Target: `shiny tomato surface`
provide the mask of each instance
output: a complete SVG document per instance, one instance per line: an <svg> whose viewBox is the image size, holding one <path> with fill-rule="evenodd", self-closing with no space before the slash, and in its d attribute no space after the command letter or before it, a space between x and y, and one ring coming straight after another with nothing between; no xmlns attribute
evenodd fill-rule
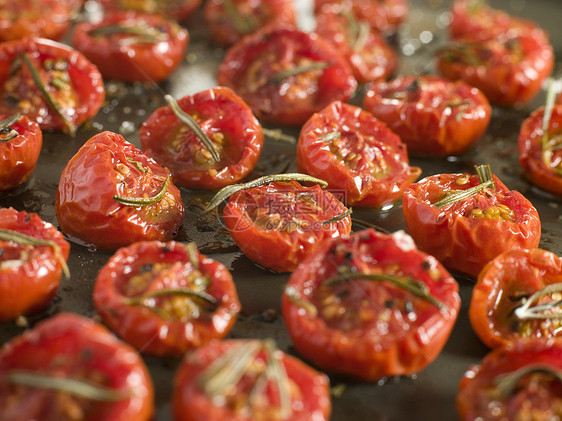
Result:
<svg viewBox="0 0 562 421"><path fill-rule="evenodd" d="M381 206L393 203L400 198L404 189L420 176L421 170L417 167L410 167L406 149L400 138L389 129L386 124L376 119L372 114L357 107L339 102L334 102L310 118L302 127L297 147L297 165L300 171L322 179L328 182L328 188L335 193L342 196L342 200L348 205L367 206Z"/></svg>
<svg viewBox="0 0 562 421"><path fill-rule="evenodd" d="M41 151L42 143L42 133L38 124L28 118L24 115L21 115L13 124L4 126L0 128L0 191L8 191L14 189L27 180L34 170ZM0 121L12 117L7 115L0 115Z"/></svg>
<svg viewBox="0 0 562 421"><path fill-rule="evenodd" d="M208 0L204 6L204 18L206 22L212 38L214 42L223 45L228 46L233 44L243 37L252 33L266 26L273 25L296 25L296 17L294 9L293 0L265 0L261 1L249 0Z"/></svg>
<svg viewBox="0 0 562 421"><path fill-rule="evenodd" d="M45 308L54 296L59 285L62 272L70 251L70 245L53 225L42 220L37 214L18 211L12 208L0 208L0 251L0 321L6 321L22 315L32 314ZM21 242L16 236L23 235L29 237L41 244L29 245Z"/></svg>
<svg viewBox="0 0 562 421"><path fill-rule="evenodd" d="M562 417L562 385L559 374L562 367L562 343L558 341L550 341L535 339L522 339L493 350L477 365L470 368L461 380L457 397L457 406L461 421L546 420L554 420Z"/></svg>
<svg viewBox="0 0 562 421"><path fill-rule="evenodd" d="M437 357L448 337L456 319L460 304L457 283L436 259L418 250L410 237L403 232L388 235L366 230L325 242L292 273L282 299L282 313L290 335L298 353L315 365L330 372L340 373L371 382L386 376L413 374L421 370Z"/></svg>
<svg viewBox="0 0 562 421"><path fill-rule="evenodd" d="M144 353L162 356L183 356L188 350L198 347L212 339L224 337L233 326L240 308L236 289L229 271L222 264L199 253L196 248L177 242L163 242L154 241L136 243L118 250L101 269L97 277L93 297L95 307L103 322L127 342Z"/></svg>
<svg viewBox="0 0 562 421"><path fill-rule="evenodd" d="M332 45L315 34L306 33L291 27L274 27L265 29L242 39L228 50L219 68L217 77L219 84L231 87L250 106L257 117L265 122L281 125L301 125L315 112L336 100L346 101L354 94L357 84L346 61Z"/></svg>
<svg viewBox="0 0 562 421"><path fill-rule="evenodd" d="M462 154L484 134L490 121L492 109L488 101L482 92L462 81L453 82L436 76L402 76L388 82L382 81L371 84L365 96L364 107L377 118L387 123L390 129L397 134L407 146L410 153L421 155L445 156Z"/></svg>
<svg viewBox="0 0 562 421"><path fill-rule="evenodd" d="M135 11L145 13L161 15L167 18L182 22L186 21L195 11L201 4L203 0L98 0L104 9L108 11Z"/></svg>
<svg viewBox="0 0 562 421"><path fill-rule="evenodd" d="M486 265L479 275L477 283L474 287L469 310L470 321L475 332L486 345L493 348L518 339L529 337L550 338L562 336L560 329L560 318L548 318L559 311L559 301L562 296L562 263L559 257L548 251L540 249L512 249L501 254ZM539 293L531 302L528 311L524 306L534 293ZM550 293L546 287L557 289ZM545 306L542 311L536 306Z"/></svg>
<svg viewBox="0 0 562 421"><path fill-rule="evenodd" d="M69 313L60 313L44 321L5 344L0 351L0 418L4 421L38 420L45 421L77 420L86 421L151 421L154 410L153 387L147 367L133 348L115 338L105 327L85 317ZM84 397L77 394L84 388L73 385L68 391L17 383L20 375L40 376L47 379L79 382L85 387L102 388L108 397L104 399Z"/></svg>
<svg viewBox="0 0 562 421"><path fill-rule="evenodd" d="M174 390L172 400L173 421L254 421L258 420L279 421L328 421L331 411L331 402L328 378L296 358L274 348L268 343L255 340L212 341L186 355L178 371L174 383ZM233 371L235 363L239 367L244 364L239 376L224 376ZM215 371L217 362L225 365ZM282 391L285 399L281 398Z"/></svg>
<svg viewBox="0 0 562 421"><path fill-rule="evenodd" d="M55 211L61 230L67 235L100 249L113 250L143 240L171 240L176 234L183 220L184 208L179 190L170 180L171 175L167 169L161 166L124 139L121 135L106 131L96 135L86 142L70 160L62 171L56 196ZM135 204L135 200L147 200L151 203Z"/></svg>
<svg viewBox="0 0 562 421"><path fill-rule="evenodd" d="M562 195L562 150L559 146L562 141L562 103L554 106L550 119L546 140L543 135L544 106L534 112L522 123L518 139L519 162L525 173L532 183L545 190L558 195Z"/></svg>
<svg viewBox="0 0 562 421"><path fill-rule="evenodd" d="M75 26L72 37L72 45L94 63L105 78L130 81L160 82L169 76L177 67L184 58L189 39L188 32L176 23L155 15L143 14L132 12L116 12L105 16L103 21L99 23L82 22Z"/></svg>
<svg viewBox="0 0 562 421"><path fill-rule="evenodd" d="M295 181L290 182L276 182L241 191L232 195L223 211L223 219L232 238L248 258L260 265L278 272L291 272L309 254L313 252L323 240L351 232L351 218L346 216L338 221L327 223L330 219L345 214L348 210L334 195L317 185L310 187L303 186Z"/></svg>
<svg viewBox="0 0 562 421"><path fill-rule="evenodd" d="M97 68L79 52L61 43L39 38L27 38L22 40L0 43L0 113L10 115L19 112L38 122L42 129L60 129L72 133L77 126L94 116L102 105L105 95L103 80ZM40 90L37 83L33 80L29 63L36 69L41 80L50 96L57 105L60 111L59 115ZM28 64L21 56L25 54L28 59Z"/></svg>
<svg viewBox="0 0 562 421"><path fill-rule="evenodd" d="M504 251L514 248L537 248L539 243L541 234L541 225L538 213L530 201L517 191L509 190L497 177L493 176L494 190L488 187L466 199L441 207L434 204L453 193L477 186L480 182L477 176L466 173L457 174L439 174L425 178L411 185L404 191L403 200L404 217L408 232L414 239L420 249L434 256L449 269L476 276L489 261Z"/></svg>
<svg viewBox="0 0 562 421"><path fill-rule="evenodd" d="M179 107L192 118L209 138L221 158L218 162L213 159L211 154L191 129L177 118L170 106L163 107L155 111L142 126L139 133L142 149L149 155L172 172L174 182L178 185L187 188L216 189L239 181L251 172L257 164L263 145L263 131L261 126L248 105L229 88L217 87L178 99Z"/></svg>

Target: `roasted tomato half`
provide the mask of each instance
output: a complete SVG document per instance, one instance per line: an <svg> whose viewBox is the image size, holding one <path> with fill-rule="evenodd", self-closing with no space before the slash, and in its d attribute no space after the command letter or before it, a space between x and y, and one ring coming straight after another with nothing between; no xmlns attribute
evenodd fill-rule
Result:
<svg viewBox="0 0 562 421"><path fill-rule="evenodd" d="M204 10L204 17L214 42L223 45L228 46L233 44L243 37L257 31L257 30L269 25L296 25L296 18L293 4L293 0L267 0L263 1L247 0L210 0L205 3Z"/></svg>
<svg viewBox="0 0 562 421"><path fill-rule="evenodd" d="M421 172L420 168L409 166L406 147L397 136L382 122L376 119L372 114L357 107L339 102L335 102L312 116L302 127L297 147L297 165L300 171L325 180L330 190L339 195L347 205L368 206L381 206L393 203L400 198L404 189L411 183L417 179Z"/></svg>
<svg viewBox="0 0 562 421"><path fill-rule="evenodd" d="M26 115L16 114L12 116L0 115L0 192L12 190L27 180L27 179L34 170L39 157L42 145L42 133L38 124L25 116Z"/></svg>
<svg viewBox="0 0 562 421"><path fill-rule="evenodd" d="M388 235L366 230L325 242L292 273L282 299L282 312L288 331L299 354L324 370L348 375L368 381L376 380L386 376L412 374L418 372L437 357L448 337L456 319L460 304L457 283L436 259L418 250L410 237L403 232Z"/></svg>
<svg viewBox="0 0 562 421"><path fill-rule="evenodd" d="M161 166L124 139L121 135L106 131L96 135L86 142L70 160L62 172L58 187L55 205L56 215L62 230L65 234L100 249L114 250L141 240L171 240L176 234L183 220L184 208L179 190L171 181L171 175L167 169Z"/></svg>
<svg viewBox="0 0 562 421"><path fill-rule="evenodd" d="M465 374L460 383L457 398L458 413L462 421L534 420L555 420L562 417L562 384L561 380L562 360L562 342L533 339L522 339L494 350L487 355L479 365L472 366Z"/></svg>
<svg viewBox="0 0 562 421"><path fill-rule="evenodd" d="M39 311L45 308L54 296L59 285L63 269L68 274L66 264L69 254L70 246L59 231L51 224L43 221L37 214L17 211L12 208L0 208L0 321L4 321Z"/></svg>
<svg viewBox="0 0 562 421"><path fill-rule="evenodd" d="M180 98L178 105L200 128L208 137L221 160L216 161L211 153L192 130L180 120L170 105L156 110L142 126L139 133L142 149L162 165L169 168L177 185L188 188L216 189L237 182L250 173L256 165L263 145L263 130L248 105L229 88L218 87Z"/></svg>
<svg viewBox="0 0 562 421"><path fill-rule="evenodd" d="M562 150L560 146L562 143L562 103L553 107L548 129L545 138L543 130L544 106L534 112L522 124L518 140L519 158L519 162L525 173L528 176L532 183L545 190L554 193L558 195L562 195Z"/></svg>
<svg viewBox="0 0 562 421"><path fill-rule="evenodd" d="M521 193L509 189L494 175L491 180L481 182L478 176L465 173L456 174L440 174L428 177L411 185L404 191L403 200L404 217L408 232L414 239L420 249L434 256L448 268L476 276L489 261L504 251L514 248L537 248L540 240L541 225L538 213L531 203Z"/></svg>
<svg viewBox="0 0 562 421"><path fill-rule="evenodd" d="M200 5L203 0L98 0L104 9L110 11L135 11L144 13L161 15L167 18L182 22L186 21Z"/></svg>
<svg viewBox="0 0 562 421"><path fill-rule="evenodd" d="M279 125L301 125L315 112L336 100L346 101L354 94L357 84L346 61L332 45L315 34L306 33L291 27L280 28L274 27L265 29L255 34L245 37L228 50L218 70L218 83L230 87L245 100L259 119L268 122Z"/></svg>
<svg viewBox="0 0 562 421"><path fill-rule="evenodd" d="M278 272L290 272L325 239L347 234L351 231L351 220L348 209L333 195L319 186L306 187L295 181L290 182L273 182L249 189L242 190L232 195L223 211L224 222L232 238L247 257L262 266Z"/></svg>
<svg viewBox="0 0 562 421"><path fill-rule="evenodd" d="M527 103L540 91L542 83L552 72L554 65L554 55L552 47L543 31L537 28L535 30L519 33L514 36L504 36L482 41L460 40L449 47L442 49L437 55L437 69L446 77L453 80L461 79L481 90L492 104L504 106L510 106Z"/></svg>
<svg viewBox="0 0 562 421"><path fill-rule="evenodd" d="M23 40L5 42L0 44L0 113L10 115L19 112L38 122L42 129L62 129L74 135L77 126L95 115L103 103L105 93L101 75L96 67L79 52L58 42L35 38L27 38Z"/></svg>
<svg viewBox="0 0 562 421"><path fill-rule="evenodd" d="M105 78L116 79L127 81L150 81L159 82L169 76L177 67L184 58L189 38L187 30L183 29L176 23L155 15L143 14L132 12L117 12L105 16L103 21L99 23L91 23L85 22L77 24L73 31L72 40L73 46L82 53L97 66Z"/></svg>
<svg viewBox="0 0 562 421"><path fill-rule="evenodd" d="M389 82L381 81L371 84L364 100L364 107L376 117L388 124L389 128L393 130L407 146L410 153L426 155L443 156L462 154L484 134L490 121L492 108L482 92L462 81L453 82L436 76L401 76Z"/></svg>
<svg viewBox="0 0 562 421"><path fill-rule="evenodd" d="M104 323L126 341L144 353L162 356L183 356L188 350L198 347L212 339L224 337L235 323L240 307L235 286L229 271L222 264L199 253L194 243L162 242L140 242L118 250L101 269L97 277L93 296L94 304Z"/></svg>
<svg viewBox="0 0 562 421"><path fill-rule="evenodd" d="M38 420L45 421L77 420L88 421L151 421L154 410L153 387L148 370L137 352L131 347L115 338L105 327L87 318L69 313L61 313L38 324L32 329L6 343L0 351L0 418L4 421Z"/></svg>
<svg viewBox="0 0 562 421"><path fill-rule="evenodd" d="M561 326L562 314L560 310L560 301L562 297L562 262L559 257L552 253L541 249L512 249L501 254L487 264L478 276L478 280L474 288L469 310L470 321L475 332L486 345L493 348L523 337L539 337L543 338L562 337Z"/></svg>
<svg viewBox="0 0 562 421"><path fill-rule="evenodd" d="M368 22L358 20L354 17L353 12L345 11L336 11L328 9L318 13L316 17L316 33L333 44L347 60L358 83L365 83L388 77L395 72L398 66L398 59L397 54L389 45L381 34L370 26Z"/></svg>
<svg viewBox="0 0 562 421"><path fill-rule="evenodd" d="M331 411L331 403L328 378L296 358L286 354L276 348L272 340L231 340L227 341L213 341L187 354L176 375L172 400L173 421L221 421L226 420L249 421L257 420L280 421L325 421L329 419Z"/></svg>

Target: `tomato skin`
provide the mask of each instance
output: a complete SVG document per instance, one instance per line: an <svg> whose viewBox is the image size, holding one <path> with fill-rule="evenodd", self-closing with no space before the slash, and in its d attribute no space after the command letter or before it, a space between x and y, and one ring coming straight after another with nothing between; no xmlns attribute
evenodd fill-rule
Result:
<svg viewBox="0 0 562 421"><path fill-rule="evenodd" d="M329 190L345 195L344 201L347 205L364 206L381 206L395 202L410 183L417 179L421 172L419 168L409 166L406 147L397 136L382 122L374 118L372 114L357 107L337 101L312 116L302 127L297 146L297 167L301 171L327 181ZM331 143L321 137L338 130L342 136ZM360 156L358 160L349 162L345 159L353 154ZM336 145L340 139L344 139L341 146ZM369 149L369 154L364 152Z"/></svg>
<svg viewBox="0 0 562 421"><path fill-rule="evenodd" d="M292 0L269 0L256 2L248 0L230 0L232 4L241 16L252 22L246 30L242 31L237 26L234 19L226 9L224 0L208 0L204 6L204 17L214 42L221 45L229 46L235 43L243 37L261 28L271 25L296 25L296 18Z"/></svg>
<svg viewBox="0 0 562 421"><path fill-rule="evenodd" d="M552 420L560 417L560 410L562 390L558 381L547 375L533 379L530 375L519 381L518 386L508 398L498 397L498 390L495 381L498 376L507 375L517 370L530 366L542 366L559 371L562 367L562 342L533 338L521 339L492 350L482 361L479 365L473 366L466 372L460 383L456 401L458 413L462 421L494 421L527 419Z"/></svg>
<svg viewBox="0 0 562 421"><path fill-rule="evenodd" d="M386 376L412 374L419 371L436 358L446 341L455 322L460 305L457 283L436 259L418 250L409 236L400 231L391 235L378 233L373 230L366 230L325 242L292 273L282 299L282 313L290 335L299 354L322 369L351 376L362 380L373 381ZM353 273L388 273L390 267L396 267L402 277L410 277L426 285L432 295L444 305L442 309L388 283L371 281L354 278L347 289L334 290L332 295L322 295L325 281L337 275L344 265ZM339 303L337 315L343 315L356 310L355 319L348 323L338 321L326 303L335 301ZM289 297L288 290L295 292L299 299L316 308L317 314L312 313ZM414 305L406 311L400 309L401 303ZM372 310L370 318L364 317L364 310Z"/></svg>
<svg viewBox="0 0 562 421"><path fill-rule="evenodd" d="M408 233L412 236L420 249L434 256L450 270L456 270L476 277L482 268L491 260L504 251L513 248L537 248L540 240L541 226L538 212L526 198L518 192L510 190L496 177L492 176L497 191L488 190L483 194L478 194L468 199L440 208L432 204L443 198L444 192L469 188L480 184L477 175L460 174L440 174L425 178L411 185L404 191L403 200L404 217ZM498 219L470 217L471 211L476 208L483 210L499 204L507 206L514 214L514 221ZM456 180L469 180L460 185Z"/></svg>
<svg viewBox="0 0 562 421"><path fill-rule="evenodd" d="M259 419L274 421L281 419L270 414L257 413L250 416L232 410L225 405L217 405L205 395L197 381L202 372L214 361L224 355L227 351L249 341L239 340L213 341L189 353L183 361L174 380L174 390L172 398L173 421L251 421ZM298 397L293 396L292 413L283 419L287 421L325 421L329 419L331 411L331 403L328 377L310 367L298 359L283 352L281 360L293 388L298 388ZM274 399L271 391L269 386L268 398Z"/></svg>
<svg viewBox="0 0 562 421"><path fill-rule="evenodd" d="M79 239L100 249L113 250L143 240L154 240L167 241L173 238L182 222L185 211L179 189L170 183L164 198L158 202L147 206L131 206L123 205L114 200L112 196L139 197L152 197L162 190L165 179L169 176L169 171L138 150L120 135L106 131L96 135L86 142L70 160L62 172L56 196L55 210L61 229L65 234ZM142 165L146 172L142 172L129 159Z"/></svg>
<svg viewBox="0 0 562 421"><path fill-rule="evenodd" d="M62 272L62 263L58 260L52 247L48 246L37 246L33 247L19 245L13 242L0 240L0 248L2 252L0 263L10 260L21 260L22 265L0 265L0 321L12 320L19 316L35 313L47 307L54 296L59 285ZM0 208L0 229L15 231L22 234L39 239L51 240L59 247L61 256L66 261L69 255L70 245L53 225L43 221L36 213L19 212L12 208ZM24 257L24 253L29 253L28 257Z"/></svg>
<svg viewBox="0 0 562 421"><path fill-rule="evenodd" d="M14 123L9 127L18 132L18 136L10 140L0 140L0 191L7 191L12 190L27 180L34 170L41 151L42 143L42 131L37 123L23 115ZM8 115L0 115L0 120L10 117Z"/></svg>
<svg viewBox="0 0 562 421"><path fill-rule="evenodd" d="M235 183L245 177L255 168L263 146L263 131L261 126L248 105L229 88L217 87L178 99L178 103L185 112L193 117L211 139L218 134L224 135L220 162L216 163L206 158L202 163L197 162L197 153L191 153L194 144L202 145L190 130L180 133L186 127L175 115L170 106L159 108L143 124L139 133L142 149L162 165L169 168L177 185L188 188L214 189ZM171 146L180 139L182 143L177 147Z"/></svg>
<svg viewBox="0 0 562 421"><path fill-rule="evenodd" d="M65 409L72 403L84 410L82 421L149 421L154 411L154 396L152 383L146 366L133 348L115 338L105 327L85 317L69 313L60 313L44 321L4 345L0 352L0 414L3 421L15 421L40 419L44 421L58 421L62 419L69 419ZM11 385L4 381L4 375L13 370L22 370L44 375L82 379L123 392L130 393L131 397L117 402L101 403L84 399L71 400L70 395L45 389Z"/></svg>
<svg viewBox="0 0 562 421"><path fill-rule="evenodd" d="M186 246L177 242L153 242L139 242L118 250L102 268L98 274L93 294L94 304L103 321L107 325L127 342L144 353L160 356L170 356L181 357L189 350L215 339L224 337L234 325L240 306L235 286L229 271L219 262L197 253L197 259L202 276L208 276L212 280L206 291L219 302L219 306L212 312L204 310L204 314L185 321L176 319L166 320L146 307L127 305L123 299L137 297L142 294L172 288L190 287L187 278L196 270L190 262ZM159 264L171 266L154 274L144 290L127 293L131 281L137 276L143 276L144 266Z"/></svg>
<svg viewBox="0 0 562 421"><path fill-rule="evenodd" d="M260 121L281 125L301 125L314 113L335 100L347 101L355 91L357 84L345 60L331 44L314 34L306 33L292 27L273 27L264 29L244 38L229 49L219 67L217 76L219 84L231 87L251 108ZM297 67L302 64L300 60L307 64L314 62L330 63L328 67L309 71L285 78L280 82L267 82L270 78L283 71Z"/></svg>
<svg viewBox="0 0 562 421"><path fill-rule="evenodd" d="M14 59L23 53L27 53L36 66L44 67L46 59L62 60L68 65L67 71L72 85L72 89L64 89L62 94L52 86L47 87L56 100L57 95L66 95L75 96L75 104L71 100L69 106L63 107L63 113L75 126L84 122L96 114L104 101L105 93L102 77L97 68L80 53L72 48L57 42L39 38L26 38L22 40L5 42L0 44L0 82L1 90L0 113L12 115L18 112L25 114L31 119L37 121L42 129L64 129L64 123L47 104L32 81L27 67L25 73L20 69L18 73L25 81L18 84L14 92L6 91L6 84L10 77L10 66ZM15 93L20 101L13 105L7 99ZM22 104L26 102L32 103L29 108Z"/></svg>
<svg viewBox="0 0 562 421"><path fill-rule="evenodd" d="M363 107L377 118L387 123L390 129L398 135L408 148L408 152L415 154L440 156L459 155L468 150L485 132L490 122L492 109L488 101L482 92L462 81L453 82L436 76L401 76L389 82L381 81L372 84L366 94ZM449 107L452 103L461 104L457 107ZM413 82L417 89L409 89Z"/></svg>
<svg viewBox="0 0 562 421"><path fill-rule="evenodd" d="M131 10L143 13L155 14L160 15L168 19L172 19L180 22L184 22L192 15L202 2L202 0L160 0L156 1L150 0L99 0L99 2L106 11L126 11Z"/></svg>
<svg viewBox="0 0 562 421"><path fill-rule="evenodd" d="M223 211L224 222L232 238L248 258L260 265L278 272L290 272L325 239L347 234L351 231L351 218L347 216L339 221L324 225L323 222L346 212L347 208L329 192L321 189L319 185L304 187L295 181L289 182L276 182L239 192L232 195ZM291 230L286 226L294 223L298 225ZM265 215L264 220L259 219ZM299 220L305 221L299 224Z"/></svg>

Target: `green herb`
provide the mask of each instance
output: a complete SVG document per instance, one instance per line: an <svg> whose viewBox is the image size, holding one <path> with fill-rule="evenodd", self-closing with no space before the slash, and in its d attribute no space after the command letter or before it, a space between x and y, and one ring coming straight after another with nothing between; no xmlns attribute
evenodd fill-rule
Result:
<svg viewBox="0 0 562 421"><path fill-rule="evenodd" d="M328 225L332 223L337 222L351 215L353 211L351 207L344 212L329 219L323 222L322 225Z"/></svg>
<svg viewBox="0 0 562 421"><path fill-rule="evenodd" d="M245 16L241 14L231 0L223 0L223 3L226 14L229 16L237 32L244 35L251 33L257 30L257 24L255 20L250 16Z"/></svg>
<svg viewBox="0 0 562 421"><path fill-rule="evenodd" d="M338 139L341 137L341 133L338 131L334 131L322 135L321 134L320 139L326 142L333 142L333 141Z"/></svg>
<svg viewBox="0 0 562 421"><path fill-rule="evenodd" d="M151 44L164 41L167 39L166 34L154 28L140 26L136 26L115 24L116 25L109 25L100 27L90 31L89 36L101 36L118 34L129 35L134 35L131 37L119 40L119 45L130 45L138 43L147 43Z"/></svg>
<svg viewBox="0 0 562 421"><path fill-rule="evenodd" d="M13 139L19 136L19 133L14 129L10 127L21 117L21 113L17 113L0 121L0 141L8 141Z"/></svg>
<svg viewBox="0 0 562 421"><path fill-rule="evenodd" d="M287 286L284 292L289 301L298 306L302 308L313 317L317 316L318 312L316 307L310 302L303 299L301 295L295 288L291 286Z"/></svg>
<svg viewBox="0 0 562 421"><path fill-rule="evenodd" d="M540 319L562 319L562 299L552 301L541 304L535 304L541 297L553 294L553 293L562 292L562 283L556 283L545 286L543 289L537 291L526 300L522 306L515 309L514 314L519 320ZM561 310L557 312L550 312L554 310Z"/></svg>
<svg viewBox="0 0 562 421"><path fill-rule="evenodd" d="M280 130L282 129L269 129L263 128L263 132L265 136L274 140L287 142L288 143L295 144L297 143L297 139L293 136L285 134Z"/></svg>
<svg viewBox="0 0 562 421"><path fill-rule="evenodd" d="M113 196L113 200L123 205L128 206L136 207L141 206L148 206L157 203L163 199L167 191L168 187L170 183L171 176L169 174L164 182L162 187L159 193L152 197L144 197L140 198L136 197L127 197L116 195Z"/></svg>
<svg viewBox="0 0 562 421"><path fill-rule="evenodd" d="M446 103L445 106L452 109L453 108L460 108L460 109L455 116L456 121L461 121L462 118L465 112L465 106L467 106L471 104L471 102L467 100L463 101L462 101L451 103Z"/></svg>
<svg viewBox="0 0 562 421"><path fill-rule="evenodd" d="M270 83L280 83L283 79L303 73L314 70L321 70L328 67L332 64L328 62L312 62L312 63L300 66L295 67L275 74L270 77L267 82Z"/></svg>
<svg viewBox="0 0 562 421"><path fill-rule="evenodd" d="M494 182L491 173L490 165L480 165L475 167L479 177L480 184L465 190L458 191L449 194L439 201L433 204L435 206L441 208L469 198L489 187L495 189Z"/></svg>
<svg viewBox="0 0 562 421"><path fill-rule="evenodd" d="M549 132L550 121L555 102L557 91L555 88L555 80L549 77L547 87L547 97L543 115L542 130L542 136L541 140L542 146L542 154L544 163L548 166L551 166L552 156L554 151L560 149L560 135L550 139Z"/></svg>
<svg viewBox="0 0 562 421"><path fill-rule="evenodd" d="M517 370L499 375L494 379L494 383L498 391L502 397L506 398L512 395L518 384L523 378L529 375L542 373L550 376L562 384L562 371L554 367L538 364L530 364L520 368Z"/></svg>
<svg viewBox="0 0 562 421"><path fill-rule="evenodd" d="M131 158L126 158L128 162L129 162L139 170L140 172L145 173L147 172L147 169L138 161L136 161Z"/></svg>

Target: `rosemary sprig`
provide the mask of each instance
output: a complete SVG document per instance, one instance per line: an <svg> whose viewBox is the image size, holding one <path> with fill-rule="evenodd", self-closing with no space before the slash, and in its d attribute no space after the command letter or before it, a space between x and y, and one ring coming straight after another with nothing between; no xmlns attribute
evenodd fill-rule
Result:
<svg viewBox="0 0 562 421"><path fill-rule="evenodd" d="M289 380L285 369L277 356L280 351L277 350L274 341L271 339L266 339L263 346L265 350L267 360L266 377L272 379L277 384L280 402L280 419L286 419L291 413L291 392Z"/></svg>
<svg viewBox="0 0 562 421"><path fill-rule="evenodd" d="M283 141L288 143L295 144L297 143L297 139L293 136L283 133L281 129L270 129L262 128L263 132L265 136L274 140L279 141Z"/></svg>
<svg viewBox="0 0 562 421"><path fill-rule="evenodd" d="M116 24L114 25L109 25L96 28L89 32L89 36L99 36L119 34L129 35L133 35L133 37L125 38L119 41L119 45L131 45L137 43L147 43L151 44L163 41L167 38L166 34L154 28L138 26Z"/></svg>
<svg viewBox="0 0 562 421"><path fill-rule="evenodd" d="M214 145L212 141L196 122L186 113L183 111L177 102L172 96L167 94L165 98L174 113L178 119L188 127L197 137L201 142L206 149L210 152L212 157L215 162L220 162L221 158Z"/></svg>
<svg viewBox="0 0 562 421"><path fill-rule="evenodd" d="M534 304L542 297L558 292L562 292L562 283L554 283L547 286L531 295L528 299L526 299L523 305L514 310L514 314L519 320L542 319L562 319L562 299L553 301L539 305ZM555 310L553 309L559 309L559 312L547 313L549 311Z"/></svg>
<svg viewBox="0 0 562 421"><path fill-rule="evenodd" d="M308 175L297 173L289 173L285 174L280 174L264 176L243 184L236 184L224 187L213 197L205 209L205 213L215 208L226 199L235 193L243 190L250 189L266 184L274 182L300 181L320 184L322 187L326 187L327 183L320 179Z"/></svg>
<svg viewBox="0 0 562 421"><path fill-rule="evenodd" d="M480 184L465 190L458 191L447 195L439 201L433 204L435 206L441 208L469 198L489 187L495 190L494 182L492 177L491 170L489 165L480 165L475 167L479 178Z"/></svg>
<svg viewBox="0 0 562 421"><path fill-rule="evenodd" d="M550 76L547 83L547 96L544 111L542 125L542 150L543 160L546 165L549 166L552 158L552 154L553 150L552 146L549 140L549 131L550 121L555 102L557 92L555 88L555 80Z"/></svg>
<svg viewBox="0 0 562 421"><path fill-rule="evenodd" d="M10 127L21 117L21 113L17 113L0 121L0 141L8 141L13 139L19 136L19 133L14 129Z"/></svg>
<svg viewBox="0 0 562 421"><path fill-rule="evenodd" d="M494 383L501 396L505 398L511 396L516 388L520 380L526 376L536 373L543 373L551 376L559 382L562 382L562 371L554 367L540 364L529 364L514 371L495 376Z"/></svg>
<svg viewBox="0 0 562 421"><path fill-rule="evenodd" d="M267 83L280 83L283 79L303 73L314 70L321 70L328 67L332 64L328 62L312 62L312 63L299 66L289 69L280 72L273 75L268 78Z"/></svg>
<svg viewBox="0 0 562 421"><path fill-rule="evenodd" d="M347 22L350 46L353 51L358 52L364 47L367 40L370 28L368 22L359 22L351 11L342 12Z"/></svg>
<svg viewBox="0 0 562 421"><path fill-rule="evenodd" d="M231 20L237 32L244 35L251 33L257 30L257 24L254 19L251 19L251 16L245 16L241 14L231 0L223 0L224 9L227 15Z"/></svg>
<svg viewBox="0 0 562 421"><path fill-rule="evenodd" d="M147 169L138 161L136 161L131 158L126 158L128 162L129 162L139 170L140 172L145 173L147 172Z"/></svg>
<svg viewBox="0 0 562 421"><path fill-rule="evenodd" d="M302 308L313 317L317 316L318 312L317 308L311 302L304 300L300 294L295 288L291 286L287 286L284 291L284 293L287 297L292 303Z"/></svg>
<svg viewBox="0 0 562 421"><path fill-rule="evenodd" d="M349 208L344 212L329 219L323 222L322 221L322 225L328 225L332 223L337 222L349 216L353 213L352 208Z"/></svg>
<svg viewBox="0 0 562 421"><path fill-rule="evenodd" d="M340 138L342 133L336 130L322 135L321 134L320 139L326 142L331 142Z"/></svg>
<svg viewBox="0 0 562 421"><path fill-rule="evenodd" d="M162 200L166 193L170 183L171 177L172 176L168 175L164 182L162 187L159 193L154 196L150 197L128 197L117 195L113 195L113 200L123 205L132 207L147 206L154 204Z"/></svg>

